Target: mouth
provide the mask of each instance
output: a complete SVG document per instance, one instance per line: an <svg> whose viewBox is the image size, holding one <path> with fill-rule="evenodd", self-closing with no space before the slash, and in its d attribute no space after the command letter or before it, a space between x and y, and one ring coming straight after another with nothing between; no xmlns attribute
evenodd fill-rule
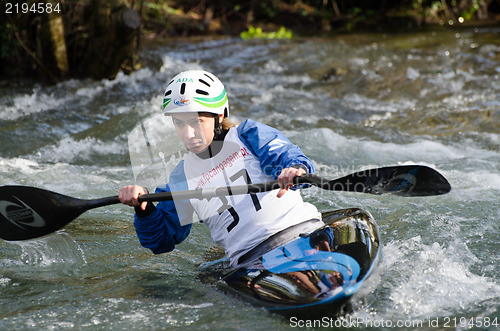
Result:
<svg viewBox="0 0 500 331"><path fill-rule="evenodd" d="M197 151L201 149L204 149L205 147L204 143L201 141L193 141L195 142L190 142L186 143L186 147L191 151Z"/></svg>

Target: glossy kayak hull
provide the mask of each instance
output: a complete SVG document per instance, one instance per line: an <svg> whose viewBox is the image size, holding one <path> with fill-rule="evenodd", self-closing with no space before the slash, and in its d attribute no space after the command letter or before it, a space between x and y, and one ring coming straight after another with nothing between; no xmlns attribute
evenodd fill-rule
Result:
<svg viewBox="0 0 500 331"><path fill-rule="evenodd" d="M377 226L372 216L362 209L353 208L326 212L322 216L325 225L311 233L300 233L300 226L285 230L271 237L245 255L237 268L230 269L227 259L221 259L205 265L202 269L202 279L208 278L221 280L248 301L272 311L288 315L297 315L301 313L312 312L333 315L337 314L352 295L358 292L366 280L373 272L379 259L381 248Z"/></svg>

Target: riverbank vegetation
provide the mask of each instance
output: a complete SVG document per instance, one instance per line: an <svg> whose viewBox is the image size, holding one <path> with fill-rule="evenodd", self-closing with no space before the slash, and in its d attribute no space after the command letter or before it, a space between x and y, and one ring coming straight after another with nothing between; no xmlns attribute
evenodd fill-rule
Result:
<svg viewBox="0 0 500 331"><path fill-rule="evenodd" d="M253 25L266 30L279 29L282 25L298 34L308 35L333 31L345 33L368 29L378 31L397 28L399 30L414 29L432 25L479 24L497 24L500 20L500 0L388 0L380 1L362 0L358 1L336 0L235 0L157 0L144 2L143 16L146 35L159 36L184 36L196 34L237 34Z"/></svg>
<svg viewBox="0 0 500 331"><path fill-rule="evenodd" d="M332 33L351 33L365 30L382 32L412 30L435 25L453 27L463 25L500 24L500 0L385 0L381 1L361 0L357 1L335 0L156 0L149 1L133 0L48 0L44 2L32 0L8 0L3 2L0 14L0 78L28 76L55 81L69 77L114 78L119 71L131 72L141 65L137 58L142 39L219 35L241 36L245 38L289 38L293 36L308 36Z"/></svg>

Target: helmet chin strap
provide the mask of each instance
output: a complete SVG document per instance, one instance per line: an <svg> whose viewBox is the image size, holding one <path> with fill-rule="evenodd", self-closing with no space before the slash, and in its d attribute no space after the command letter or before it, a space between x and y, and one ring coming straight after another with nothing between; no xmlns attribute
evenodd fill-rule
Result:
<svg viewBox="0 0 500 331"><path fill-rule="evenodd" d="M222 127L222 123L220 123L218 114L214 116L215 121L214 130L214 140L218 140L216 139L221 135L223 131Z"/></svg>

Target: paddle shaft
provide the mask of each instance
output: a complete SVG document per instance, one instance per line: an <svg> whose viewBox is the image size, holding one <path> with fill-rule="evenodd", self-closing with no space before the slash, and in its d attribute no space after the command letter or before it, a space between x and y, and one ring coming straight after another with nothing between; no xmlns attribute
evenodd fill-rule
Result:
<svg viewBox="0 0 500 331"><path fill-rule="evenodd" d="M87 200L74 198L53 192L37 188L24 186L2 186L0 190L0 238L7 240L24 240L43 236L61 229L85 211L96 208L121 203L117 195L98 199ZM326 190L367 193L372 194L388 194L402 196L426 196L443 194L449 192L451 188L447 180L436 171L428 167L415 165L417 166L400 166L380 168L361 171L335 180L327 180L311 174L305 174L294 179L294 184L307 184L316 186ZM170 192L164 192L142 195L138 198L139 202L196 199L207 199L224 196L265 192L280 188L277 180L265 183L253 184Z"/></svg>

